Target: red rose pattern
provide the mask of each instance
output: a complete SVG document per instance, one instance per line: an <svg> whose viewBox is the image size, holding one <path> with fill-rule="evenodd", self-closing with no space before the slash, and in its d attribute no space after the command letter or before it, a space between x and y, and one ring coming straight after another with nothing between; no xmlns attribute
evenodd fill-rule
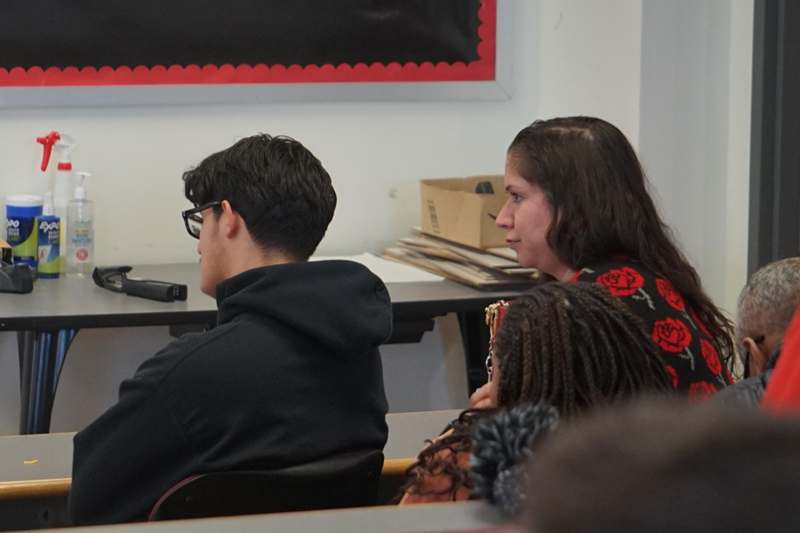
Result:
<svg viewBox="0 0 800 533"><path fill-rule="evenodd" d="M689 328L680 320L671 318L655 321L651 337L654 342L663 350L672 353L679 353L683 351L690 345L692 337Z"/></svg>
<svg viewBox="0 0 800 533"><path fill-rule="evenodd" d="M703 381L701 382L696 382L691 384L689 388L689 399L692 401L701 401L706 399L717 392L716 387L710 383Z"/></svg>
<svg viewBox="0 0 800 533"><path fill-rule="evenodd" d="M678 376L676 371L673 367L669 365L665 365L665 369L672 382L673 388L677 388L678 386Z"/></svg>
<svg viewBox="0 0 800 533"><path fill-rule="evenodd" d="M704 398L717 391L718 383L732 383L733 379L728 369L724 366L715 346L710 340L714 337L693 308L689 307L684 298L667 279L657 277L629 266L617 265L609 270L584 268L580 270L574 281L590 279L606 287L610 294L617 297L627 297L644 302L654 314L641 317L652 324L651 339L664 355L673 354L680 357L682 361L674 360L675 365L665 365L665 369L675 389L682 388L689 383L689 394L691 398ZM661 298L651 298L645 290L645 285L651 283L651 278ZM629 302L637 315L636 303Z"/></svg>
<svg viewBox="0 0 800 533"><path fill-rule="evenodd" d="M713 344L705 339L700 339L701 349L702 354L709 368L714 375L719 375L722 369L722 367L719 355Z"/></svg>
<svg viewBox="0 0 800 533"><path fill-rule="evenodd" d="M644 286L644 279L640 273L631 267L624 267L619 269L613 269L599 276L596 281L606 287L612 295L617 297L630 296L634 294Z"/></svg>
<svg viewBox="0 0 800 533"><path fill-rule="evenodd" d="M685 311L685 304L683 298L674 288L670 282L662 278L656 278L656 285L659 293L670 306L677 310L682 312Z"/></svg>

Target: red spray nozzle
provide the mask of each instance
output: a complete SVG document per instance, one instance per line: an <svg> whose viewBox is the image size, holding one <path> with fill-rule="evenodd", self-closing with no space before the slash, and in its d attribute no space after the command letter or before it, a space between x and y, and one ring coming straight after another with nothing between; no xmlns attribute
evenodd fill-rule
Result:
<svg viewBox="0 0 800 533"><path fill-rule="evenodd" d="M53 145L62 138L57 131L52 131L44 137L37 137L36 141L43 145L43 153L41 165L41 171L46 171L51 156Z"/></svg>

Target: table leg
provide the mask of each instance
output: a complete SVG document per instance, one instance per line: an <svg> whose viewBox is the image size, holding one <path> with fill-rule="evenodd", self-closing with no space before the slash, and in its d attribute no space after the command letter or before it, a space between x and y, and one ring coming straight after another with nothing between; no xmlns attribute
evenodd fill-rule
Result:
<svg viewBox="0 0 800 533"><path fill-rule="evenodd" d="M32 368L34 357L36 331L21 331L17 333L20 375L20 404L21 408L20 419L20 434L26 433L25 428L25 422L28 418L30 403L29 401L32 382Z"/></svg>
<svg viewBox="0 0 800 533"><path fill-rule="evenodd" d="M20 366L20 383L21 401L20 434L45 433L49 431L51 413L59 379L69 347L77 332L76 328L50 331L24 331L18 333L18 343Z"/></svg>
<svg viewBox="0 0 800 533"><path fill-rule="evenodd" d="M443 344L446 385L449 407L462 409L468 406L469 389L467 379L466 355L457 317L451 313L443 317L439 317L436 321Z"/></svg>

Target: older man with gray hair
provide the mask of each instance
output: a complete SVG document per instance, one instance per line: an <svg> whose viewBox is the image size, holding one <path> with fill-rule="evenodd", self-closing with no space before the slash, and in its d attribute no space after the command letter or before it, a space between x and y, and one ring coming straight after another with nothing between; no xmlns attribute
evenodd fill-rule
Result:
<svg viewBox="0 0 800 533"><path fill-rule="evenodd" d="M717 396L719 400L757 404L761 399L772 369L779 354L784 332L789 324L800 301L800 257L792 257L770 263L754 273L743 289L738 299L736 329L736 343L743 361L745 379L721 391Z"/></svg>

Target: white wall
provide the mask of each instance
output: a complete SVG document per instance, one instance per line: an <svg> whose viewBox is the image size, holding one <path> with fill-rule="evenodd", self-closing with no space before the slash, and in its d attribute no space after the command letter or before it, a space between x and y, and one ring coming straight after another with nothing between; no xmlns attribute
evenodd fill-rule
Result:
<svg viewBox="0 0 800 533"><path fill-rule="evenodd" d="M727 150L725 198L726 203L724 253L724 287L720 294L715 295L721 306L734 314L739 291L746 281L748 250L750 161L751 141L751 119L754 7L753 0L744 0L731 4L729 44L729 74Z"/></svg>
<svg viewBox="0 0 800 533"><path fill-rule="evenodd" d="M643 4L640 130L640 153L667 224L671 226L693 265L697 268L709 294L722 308L733 314L737 296L746 279L751 79L752 63L753 0L704 0L645 0Z"/></svg>
<svg viewBox="0 0 800 533"><path fill-rule="evenodd" d="M261 131L294 135L319 156L332 175L341 202L320 254L354 253L363 250L378 251L418 221L417 180L423 177L460 175L502 171L505 148L515 133L533 119L572 114L592 114L614 121L637 146L646 126L639 107L652 87L642 79L649 70L644 51L656 62L659 56L649 49L642 28L649 2L638 0L514 0L514 44L512 98L504 102L419 102L282 104L19 110L0 110L0 195L27 188L39 157L32 138L54 128L71 133L81 142L75 157L76 167L93 171L97 175L90 192L97 202L97 258L102 263L135 263L193 261L195 243L186 236L177 213L187 205L181 194L180 173L211 152L227 146L238 137ZM113 401L117 384L158 347L169 341L165 327L130 330L85 330L78 335L69 356L57 398L53 430L78 430ZM387 346L383 351L390 402L394 410L448 407L448 399L442 394L443 378L442 343L435 330L418 345ZM0 334L0 433L15 433L18 421L18 382L16 344L13 334ZM726 84L730 71L709 73L715 83ZM665 209L678 209L677 202L665 202ZM666 213L671 223L682 218ZM727 143L739 142L738 131Z"/></svg>

